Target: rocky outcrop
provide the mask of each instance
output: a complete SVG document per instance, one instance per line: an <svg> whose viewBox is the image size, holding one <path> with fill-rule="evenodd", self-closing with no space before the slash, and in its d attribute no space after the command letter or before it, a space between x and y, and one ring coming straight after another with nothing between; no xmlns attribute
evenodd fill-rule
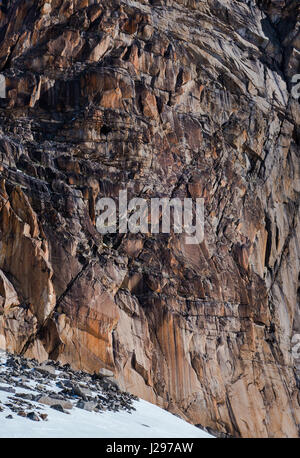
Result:
<svg viewBox="0 0 300 458"><path fill-rule="evenodd" d="M34 359L27 359L14 355L0 352L0 392L11 393L6 402L0 402L0 412L4 412L5 419L13 419L15 414L34 421L48 420L48 414L44 411L44 406L48 406L64 414L69 413L75 407L97 413L103 413L107 411L117 412L121 411L131 413L136 410L132 402L139 399L128 393L121 391L104 377L99 374L92 375L81 371L72 370L68 364L61 366L58 362L50 361L40 364ZM10 412L9 416L5 415Z"/></svg>
<svg viewBox="0 0 300 458"><path fill-rule="evenodd" d="M299 360L292 350L292 336L300 332L299 291L299 102L291 96L292 77L299 72L299 9L296 1L174 0L105 1L11 0L2 3L0 18L0 71L6 82L6 99L0 99L0 339L1 347L40 360L54 359L91 372L104 368L116 373L120 386L193 422L221 433L244 437L297 437L300 423ZM183 234L99 234L96 228L98 198L115 196L125 187L133 197L202 197L205 201L205 240L199 245L186 245Z"/></svg>

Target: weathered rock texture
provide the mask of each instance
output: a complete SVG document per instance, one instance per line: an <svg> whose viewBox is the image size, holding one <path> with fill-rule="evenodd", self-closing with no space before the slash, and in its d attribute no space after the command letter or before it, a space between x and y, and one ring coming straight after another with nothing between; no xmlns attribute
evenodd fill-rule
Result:
<svg viewBox="0 0 300 458"><path fill-rule="evenodd" d="M0 169L1 173L0 224L0 347L41 360L52 358L92 372L102 367L112 370L123 388L167 408L194 423L222 432L243 437L297 437L300 428L299 361L293 359L291 338L300 331L299 294L299 102L291 96L291 77L299 72L299 1L269 0L166 0L93 0L10 0L2 2L0 21L0 71L6 81L6 99L1 99ZM205 197L205 241L199 246L184 244L184 236L162 234L101 236L95 228L97 199L115 195L127 186L129 196L154 197Z"/></svg>

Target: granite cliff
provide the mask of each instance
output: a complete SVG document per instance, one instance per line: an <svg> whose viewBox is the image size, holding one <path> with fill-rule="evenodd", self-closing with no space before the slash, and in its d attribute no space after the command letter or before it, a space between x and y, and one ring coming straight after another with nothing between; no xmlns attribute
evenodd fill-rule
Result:
<svg viewBox="0 0 300 458"><path fill-rule="evenodd" d="M6 0L0 5L0 72L5 81L6 95L0 101L0 347L40 361L52 359L92 373L104 367L114 372L122 388L178 414L192 423L238 437L298 437L300 421L300 361L292 350L292 336L300 333L299 284L299 170L300 116L299 103L291 94L293 75L300 73L299 5L297 0L102 0ZM115 197L124 186L133 197L202 197L205 201L205 240L199 245L186 245L181 234L114 234L103 236L96 230L97 200L104 196Z"/></svg>

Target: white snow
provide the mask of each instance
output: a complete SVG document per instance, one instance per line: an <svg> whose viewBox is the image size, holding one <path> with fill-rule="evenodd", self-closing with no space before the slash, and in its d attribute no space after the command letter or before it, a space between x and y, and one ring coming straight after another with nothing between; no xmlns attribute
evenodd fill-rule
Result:
<svg viewBox="0 0 300 458"><path fill-rule="evenodd" d="M102 413L90 412L74 407L69 414L61 413L47 406L32 402L40 407L40 412L48 414L48 420L36 422L19 416L11 411L6 407L4 411L0 412L0 438L177 438L211 438L211 435L188 423L174 415L144 400L134 401L135 410L131 414L124 411L116 412L107 411ZM0 390L0 400L3 405L8 402L13 402L7 398L15 395ZM26 393L25 388L14 387L17 392ZM14 419L6 418L10 413ZM1 386L10 386L4 383L0 383ZM53 382L53 392L55 389L55 382ZM30 386L34 389L34 382ZM27 390L27 392L35 392Z"/></svg>

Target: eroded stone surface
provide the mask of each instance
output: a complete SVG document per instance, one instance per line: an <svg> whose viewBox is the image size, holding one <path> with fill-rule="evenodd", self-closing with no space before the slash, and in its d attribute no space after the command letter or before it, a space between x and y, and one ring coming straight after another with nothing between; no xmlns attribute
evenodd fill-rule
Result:
<svg viewBox="0 0 300 458"><path fill-rule="evenodd" d="M114 373L121 387L173 411L196 424L231 435L247 437L297 437L299 426L299 360L293 358L291 338L300 331L299 283L299 103L291 97L291 79L299 70L299 9L296 1L173 0L109 1L9 1L1 10L0 72L6 77L7 98L0 100L1 133L0 138L0 346L42 361L51 358L94 373L104 367ZM126 184L130 195L144 197L205 197L205 240L200 246L188 246L180 235L132 235L103 237L95 230L97 200L103 196L116 196Z"/></svg>

